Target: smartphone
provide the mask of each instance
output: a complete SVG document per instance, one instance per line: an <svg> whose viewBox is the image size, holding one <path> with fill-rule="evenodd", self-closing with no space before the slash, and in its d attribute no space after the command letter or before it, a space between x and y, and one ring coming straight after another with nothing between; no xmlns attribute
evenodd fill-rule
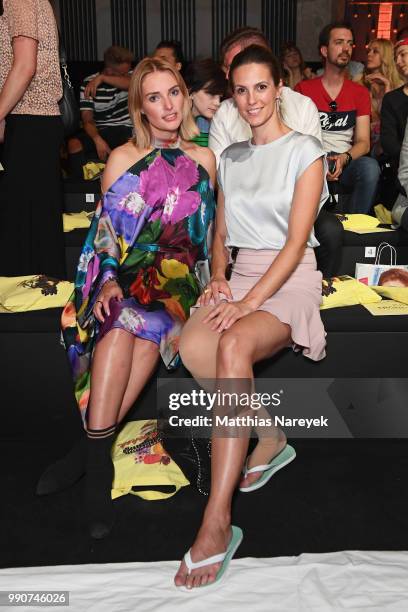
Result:
<svg viewBox="0 0 408 612"><path fill-rule="evenodd" d="M328 169L331 175L332 174L335 172L336 168L336 166L337 154L333 152L329 152L331 153L328 153L326 157L327 157Z"/></svg>

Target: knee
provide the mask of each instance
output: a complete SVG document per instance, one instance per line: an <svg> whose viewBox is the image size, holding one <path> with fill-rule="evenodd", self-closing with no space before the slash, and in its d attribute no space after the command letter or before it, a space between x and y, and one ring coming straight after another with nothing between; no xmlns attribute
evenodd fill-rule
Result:
<svg viewBox="0 0 408 612"><path fill-rule="evenodd" d="M246 338L240 333L232 329L222 333L218 346L217 355L217 365L222 368L223 371L228 371L233 375L234 371L245 362L250 360L250 356L247 349L248 343Z"/></svg>
<svg viewBox="0 0 408 612"><path fill-rule="evenodd" d="M364 156L355 161L358 166L358 179L371 185L379 180L380 172L380 168L378 162L374 159L370 157Z"/></svg>
<svg viewBox="0 0 408 612"><path fill-rule="evenodd" d="M83 147L81 141L77 138L70 138L68 141L67 146L69 154L74 154L79 152L82 151Z"/></svg>

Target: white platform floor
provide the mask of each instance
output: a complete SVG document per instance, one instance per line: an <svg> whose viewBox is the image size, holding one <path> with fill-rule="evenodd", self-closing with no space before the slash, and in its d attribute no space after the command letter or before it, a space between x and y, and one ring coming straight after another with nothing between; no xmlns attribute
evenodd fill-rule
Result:
<svg viewBox="0 0 408 612"><path fill-rule="evenodd" d="M171 584L178 565L178 561L147 563L99 564L24 568L12 568L0 570L0 590L70 590L70 606L56 608L73 612L255 612L321 611L326 612L347 610L351 611L408 612L408 552L344 551L324 554L303 554L297 557L264 558L260 559L248 558L233 560L228 573L217 587L197 589L189 593L181 592ZM50 610L50 607L24 608L0 608L10 610Z"/></svg>

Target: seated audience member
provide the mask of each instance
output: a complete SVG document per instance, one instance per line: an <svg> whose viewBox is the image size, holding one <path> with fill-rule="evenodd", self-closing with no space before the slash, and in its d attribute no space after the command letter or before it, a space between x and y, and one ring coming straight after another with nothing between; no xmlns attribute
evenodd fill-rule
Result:
<svg viewBox="0 0 408 612"><path fill-rule="evenodd" d="M324 165L325 155L320 142L315 138L292 130L281 121L278 101L282 91L280 69L277 60L265 46L251 45L233 59L230 74L231 88L240 112L252 128L252 138L230 146L222 153L218 171L219 185L216 224L212 253L212 275L199 301L199 306L184 327L180 342L180 354L185 365L197 381L203 381L217 391L252 391L254 387L254 364L289 349L300 349L307 358L317 361L325 357L325 333L319 310L321 299L321 273L316 270L313 226L318 210L327 196ZM231 525L232 500L237 487L243 493L251 493L265 485L273 474L295 458L295 450L287 444L285 433L276 426L254 427L259 442L246 460L251 424L240 426L239 421L233 431L215 426L212 431L211 488L201 525L191 550L185 555L175 578L175 585L196 588L213 583L221 578L242 537L241 528ZM234 406L215 407L214 413L238 414L244 422L244 414L253 416L256 411L243 409L239 402ZM239 248L230 281L225 276L231 247ZM254 499L254 511L260 502Z"/></svg>
<svg viewBox="0 0 408 612"><path fill-rule="evenodd" d="M250 126L246 120L240 115L235 100L231 98L222 102L211 123L209 138L209 146L215 153L218 165L222 153L228 146L234 143L249 140L252 134ZM343 227L337 217L331 213L321 209L314 227L316 237L320 244L316 249L316 255L318 262L318 267L326 278L334 276L337 272L342 242ZM287 87L282 87L279 103L282 121L292 129L301 133L314 136L321 142L322 136L318 112L314 103L308 98L293 91ZM258 28L250 27L244 27L236 30L227 36L221 44L220 55L224 72L228 75L230 66L235 56L241 51L252 44L260 45L269 49L269 44L264 35Z"/></svg>
<svg viewBox="0 0 408 612"><path fill-rule="evenodd" d="M132 137L132 125L128 109L128 91L130 80L130 72L133 56L130 50L117 46L112 46L104 52L104 66L102 72L86 77L81 87L80 94L80 107L83 129L68 141L68 148L71 174L82 178L83 174L82 167L88 161L89 157L96 156L102 161L106 161L112 149L127 142Z"/></svg>
<svg viewBox="0 0 408 612"><path fill-rule="evenodd" d="M168 62L176 69L181 72L183 68L184 64L184 57L181 44L178 40L162 40L157 46L152 56L153 58L157 58Z"/></svg>
<svg viewBox="0 0 408 612"><path fill-rule="evenodd" d="M408 156L408 121L406 122L405 135L402 143L399 162L398 175L398 179L396 182L396 189L397 195L392 210L393 221L407 231L408 231Z"/></svg>
<svg viewBox="0 0 408 612"><path fill-rule="evenodd" d="M402 143L404 138L405 130L408 114L408 37L397 42L395 46L395 61L401 76L406 83L402 86L388 93L384 96L381 110L381 145L384 153L394 169L395 173L397 172Z"/></svg>
<svg viewBox="0 0 408 612"><path fill-rule="evenodd" d="M370 91L371 105L371 120L370 125L371 145L371 153L374 157L378 157L382 152L380 141L380 115L383 98L385 94L403 85L403 81L398 72L394 59L394 50L392 42L386 39L374 39L368 44L367 53L367 61L364 73L354 80L365 86Z"/></svg>
<svg viewBox="0 0 408 612"><path fill-rule="evenodd" d="M75 393L86 433L72 450L43 474L37 487L38 495L50 494L70 486L86 473L85 506L92 538L103 538L110 532L114 518L111 496L113 473L111 449L116 429L154 372L161 356L168 370L178 364L178 340L183 326L199 296L206 279L200 275L208 263L207 235L211 235L210 225L213 220L215 205L212 186L215 182L215 160L210 150L190 142L197 130L190 109L188 92L180 73L167 62L146 57L138 65L132 75L129 93L130 112L135 126L135 136L127 143L116 149L109 158L102 180L103 197L85 242L78 266L75 291L65 308L62 318L63 335L74 379ZM161 290L157 283L163 278Z"/></svg>
<svg viewBox="0 0 408 612"><path fill-rule="evenodd" d="M377 189L380 169L376 160L366 156L370 149L370 116L371 102L367 89L347 78L345 72L350 61L353 49L353 33L348 25L340 22L329 24L323 28L319 36L319 49L324 61L324 71L322 76L312 80L300 82L296 87L296 91L308 96L314 101L319 110L323 139L323 145L326 153L330 153L331 163L327 177L329 181L337 181L352 193L347 213L368 213L372 206Z"/></svg>
<svg viewBox="0 0 408 612"><path fill-rule="evenodd" d="M11 276L42 274L58 278L65 278L65 258L62 219L62 194L59 152L63 139L63 129L58 102L62 95L58 48L58 32L52 8L48 0L8 0L0 4L0 127L5 118L4 146L2 160L4 171L0 171L0 242L3 254L0 266L0 275Z"/></svg>
<svg viewBox="0 0 408 612"><path fill-rule="evenodd" d="M221 100L225 96L227 88L227 84L224 73L218 64L213 59L206 59L192 63L187 69L184 78L190 95L192 112L193 116L201 133L192 140L202 146L208 146L208 137L211 120L221 104Z"/></svg>
<svg viewBox="0 0 408 612"><path fill-rule="evenodd" d="M406 123L408 115L408 37L398 41L394 47L395 53L395 62L399 72L405 84L398 88L388 93L384 96L381 108L381 119L380 140L383 153L383 167L386 171L382 173L385 186L381 191L383 192L382 200L385 205L391 207L400 192L400 186L398 180L398 170L400 159L401 148L404 137Z"/></svg>
<svg viewBox="0 0 408 612"><path fill-rule="evenodd" d="M215 154L218 162L222 152L226 147L235 142L246 140L251 137L251 131L249 125L239 114L235 101L231 98L222 103L213 120L210 128L209 145ZM321 141L321 131L318 114L315 106L311 101L288 88L283 87L280 106L283 119L292 129L315 136ZM229 34L222 43L220 52L223 69L227 78L232 60L241 50L252 44L258 44L269 48L269 44L264 35L258 28L250 27L242 27Z"/></svg>
<svg viewBox="0 0 408 612"><path fill-rule="evenodd" d="M282 45L280 55L280 59L283 72L283 80L285 84L292 89L294 89L298 82L304 79L314 78L315 76L311 69L307 67L303 59L300 49L292 42L287 42Z"/></svg>

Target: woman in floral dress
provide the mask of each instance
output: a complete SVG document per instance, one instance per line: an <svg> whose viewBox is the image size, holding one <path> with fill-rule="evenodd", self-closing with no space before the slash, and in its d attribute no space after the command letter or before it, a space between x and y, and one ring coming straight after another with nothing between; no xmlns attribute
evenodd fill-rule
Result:
<svg viewBox="0 0 408 612"><path fill-rule="evenodd" d="M110 495L113 473L110 450L117 427L135 401L154 371L161 356L167 368L176 367L178 360L178 343L181 330L207 279L208 259L207 241L215 211L212 183L215 179L215 162L212 152L188 141L198 132L191 114L187 89L178 72L167 63L157 59L146 58L135 68L129 90L129 106L136 134L130 142L115 149L110 156L102 180L103 197L98 207L79 260L74 293L65 308L62 317L63 336L74 378L75 392L87 435L66 457L50 467L42 476L37 489L38 494L54 492L70 485L86 473L86 508L92 537L101 538L108 534L114 521Z"/></svg>

